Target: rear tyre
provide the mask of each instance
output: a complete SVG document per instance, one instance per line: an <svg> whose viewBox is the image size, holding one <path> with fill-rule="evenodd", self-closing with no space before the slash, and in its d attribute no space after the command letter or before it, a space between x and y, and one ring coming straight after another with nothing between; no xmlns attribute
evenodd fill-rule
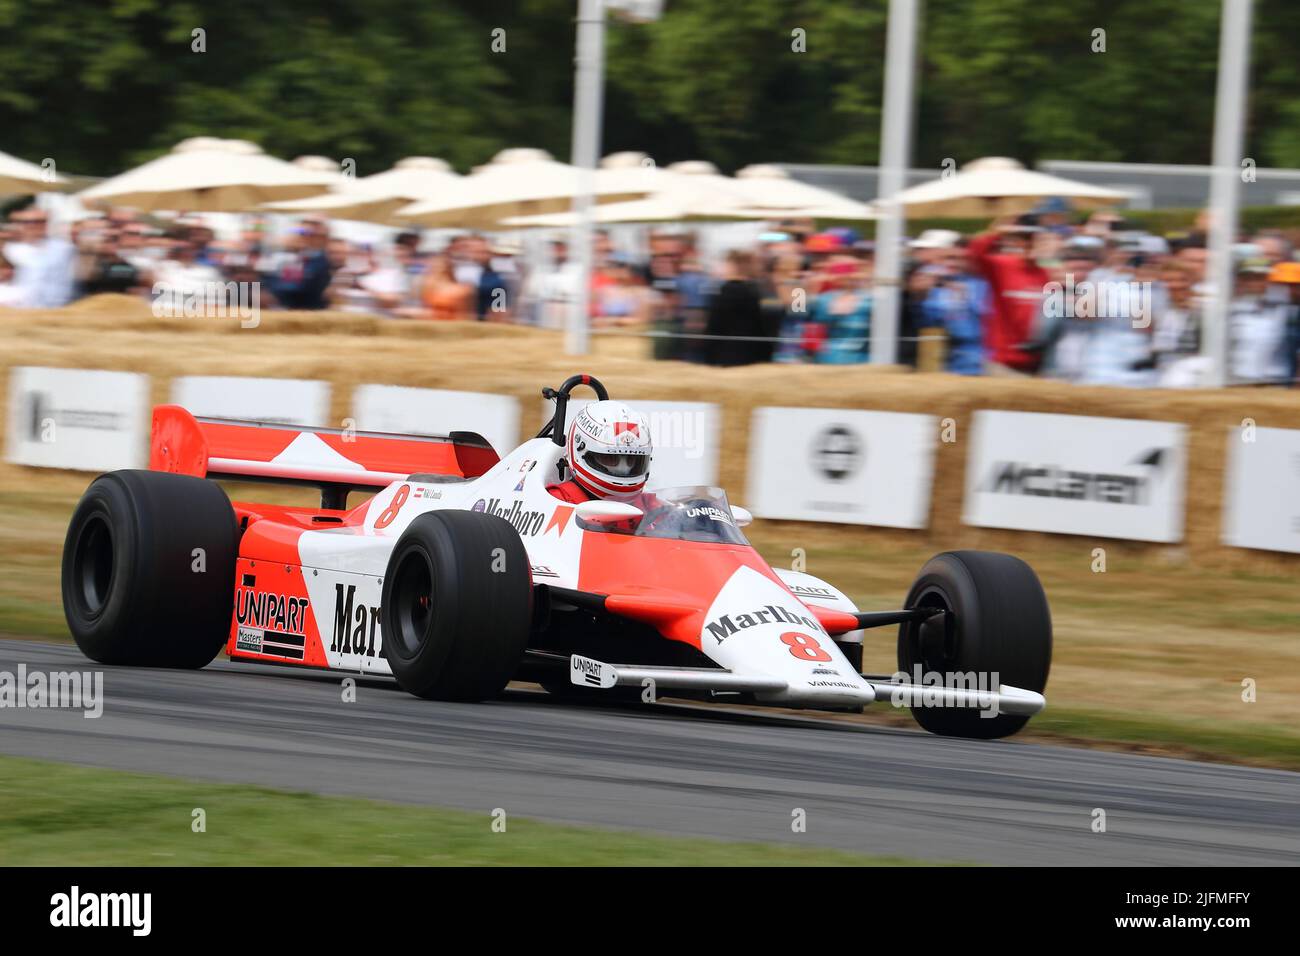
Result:
<svg viewBox="0 0 1300 956"><path fill-rule="evenodd" d="M399 540L390 557L383 584L382 624L385 655L401 688L421 698L456 701L476 701L499 694L517 670L526 649L532 614L532 585L528 556L516 530L501 517L479 512L449 510L426 513L415 518Z"/></svg>
<svg viewBox="0 0 1300 956"><path fill-rule="evenodd" d="M976 551L952 551L935 556L922 568L907 597L905 607L934 607L949 612L925 622L901 625L898 643L898 668L915 681L915 667L926 673L975 673L989 679L997 673L997 682L1042 693L1048 678L1052 647L1052 630L1047 598L1035 573L1024 561L1011 555ZM914 707L911 712L919 725L934 734L983 739L1001 738L1018 732L1030 720L1027 716L1002 714L988 718L975 708Z"/></svg>
<svg viewBox="0 0 1300 956"><path fill-rule="evenodd" d="M79 648L91 659L102 664L189 668L200 668L211 662L227 639L231 621L238 533L234 512L224 490L216 483L196 477L149 471L124 470L102 475L91 484L75 510L67 532L62 561L62 598L68 627Z"/></svg>

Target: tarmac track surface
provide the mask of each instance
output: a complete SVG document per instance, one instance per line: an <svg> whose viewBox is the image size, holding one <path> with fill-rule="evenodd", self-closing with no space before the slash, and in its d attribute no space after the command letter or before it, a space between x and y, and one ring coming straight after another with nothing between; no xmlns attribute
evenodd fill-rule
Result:
<svg viewBox="0 0 1300 956"><path fill-rule="evenodd" d="M104 716L86 720L79 711L0 709L0 752L95 766L492 812L561 822L735 840L786 842L924 859L1014 864L1295 864L1300 861L1300 774L1054 746L944 739L923 732L686 704L607 706L564 702L539 691L509 690L501 700L476 705L435 703L412 698L387 680L358 679L356 702L343 703L339 675L221 661L199 672L104 668ZM3 639L0 643L0 671L96 669L72 646ZM806 811L807 832L792 833L792 811ZM1106 810L1106 833L1092 832L1094 808Z"/></svg>

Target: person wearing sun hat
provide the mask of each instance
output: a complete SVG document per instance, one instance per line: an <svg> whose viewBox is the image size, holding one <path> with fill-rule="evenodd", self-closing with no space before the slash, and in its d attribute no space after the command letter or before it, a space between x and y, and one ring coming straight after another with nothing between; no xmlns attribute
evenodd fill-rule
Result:
<svg viewBox="0 0 1300 956"><path fill-rule="evenodd" d="M840 251L844 246L842 238L834 233L829 231L810 235L806 240L804 246L806 252L812 255L826 255Z"/></svg>
<svg viewBox="0 0 1300 956"><path fill-rule="evenodd" d="M814 301L812 311L813 326L821 332L822 341L813 349L815 362L833 364L849 364L866 362L869 357L870 325L872 302L869 286L865 279L864 265L847 256L835 258L827 265L823 292Z"/></svg>
<svg viewBox="0 0 1300 956"><path fill-rule="evenodd" d="M1073 233L1069 220L1071 209L1070 203L1064 198L1057 196L1045 198L1031 211L1031 215L1035 216L1041 228L1067 238Z"/></svg>
<svg viewBox="0 0 1300 956"><path fill-rule="evenodd" d="M1300 261L1282 261L1273 266L1269 274L1269 283L1282 288L1286 295L1286 333L1285 356L1286 375L1292 388L1297 385L1300 347Z"/></svg>
<svg viewBox="0 0 1300 956"><path fill-rule="evenodd" d="M1244 384L1273 384L1289 380L1290 363L1285 360L1288 343L1287 313L1291 310L1289 305L1269 302L1267 298L1271 270L1267 260L1251 255L1238 261L1229 318L1230 340L1229 366L1233 382Z"/></svg>

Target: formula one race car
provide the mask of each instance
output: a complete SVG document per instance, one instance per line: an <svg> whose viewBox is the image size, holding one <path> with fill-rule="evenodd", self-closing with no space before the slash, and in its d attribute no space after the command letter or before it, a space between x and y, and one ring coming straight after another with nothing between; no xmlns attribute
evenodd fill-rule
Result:
<svg viewBox="0 0 1300 956"><path fill-rule="evenodd" d="M583 374L542 393L555 402L554 416L541 432L502 459L477 433L416 437L198 419L179 406L159 406L154 410L150 469L107 473L92 483L73 514L63 552L62 593L68 626L82 652L100 663L195 668L208 664L224 646L232 660L308 666L355 674L391 674L403 689L424 698L470 702L497 695L511 679L537 681L552 693L599 699L600 693L732 700L788 707L854 711L878 699L909 707L923 728L945 735L992 738L1014 733L1042 708L1051 655L1051 621L1044 592L1031 568L1014 556L965 550L937 555L922 568L901 610L862 612L838 589L806 573L771 568L739 530L751 517L711 487L656 489L648 511L616 500L562 501L546 487L563 479L566 408L571 390L583 384L607 399L603 384ZM319 508L234 503L214 478L318 486ZM898 674L861 675L863 631L898 624ZM349 510L346 497L360 488L378 493Z"/></svg>

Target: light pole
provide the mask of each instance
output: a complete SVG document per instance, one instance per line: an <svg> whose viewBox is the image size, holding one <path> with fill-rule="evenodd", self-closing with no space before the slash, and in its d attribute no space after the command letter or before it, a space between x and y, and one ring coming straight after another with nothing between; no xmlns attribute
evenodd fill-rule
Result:
<svg viewBox="0 0 1300 956"><path fill-rule="evenodd" d="M592 214L595 170L599 159L603 102L605 0L579 0L577 28L571 164L579 169L579 182L573 205L575 220L571 229L569 253L578 265L577 287L574 291L566 321L565 348L568 354L580 355L589 352L590 278L592 263Z"/></svg>
<svg viewBox="0 0 1300 956"><path fill-rule="evenodd" d="M899 315L901 305L903 210L893 198L905 188L909 162L913 82L918 0L889 0L878 196L881 218L877 221L870 354L873 364L892 364L896 362Z"/></svg>
<svg viewBox="0 0 1300 956"><path fill-rule="evenodd" d="M1201 354L1211 361L1210 384L1218 388L1228 383L1229 322L1235 277L1232 258L1232 249L1238 225L1238 192L1244 148L1244 117L1248 87L1252 0L1223 0L1222 9L1211 180L1208 276L1213 293L1202 332Z"/></svg>
<svg viewBox="0 0 1300 956"><path fill-rule="evenodd" d="M578 286L566 317L565 346L567 354L586 354L589 350L590 279L592 265L592 210L594 205L595 176L600 154L603 101L605 16L607 9L623 20L635 23L651 22L661 16L665 0L579 0L577 27L571 164L579 169L577 188L572 206L576 218L570 232L570 254L579 267Z"/></svg>

